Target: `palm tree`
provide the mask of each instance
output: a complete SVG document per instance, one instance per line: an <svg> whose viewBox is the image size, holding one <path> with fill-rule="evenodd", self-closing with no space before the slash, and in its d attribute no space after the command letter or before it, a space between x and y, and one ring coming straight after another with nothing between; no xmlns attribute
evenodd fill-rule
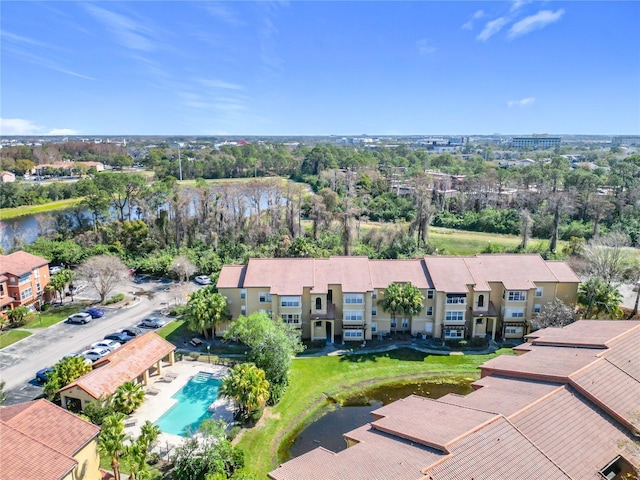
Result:
<svg viewBox="0 0 640 480"><path fill-rule="evenodd" d="M207 286L196 291L192 294L187 305L186 314L187 324L190 331L201 332L208 338L208 331L210 328L215 336L215 326L228 319L229 315L226 298L220 294L216 292L214 286Z"/></svg>
<svg viewBox="0 0 640 480"><path fill-rule="evenodd" d="M269 398L269 383L266 379L264 370L261 369L250 363L243 363L232 368L228 376L224 378L219 391L220 395L231 398L235 401L238 407L238 416L246 421L253 413L263 408Z"/></svg>
<svg viewBox="0 0 640 480"><path fill-rule="evenodd" d="M71 272L68 270L61 270L53 275L50 280L46 288L47 290L55 292L59 298L62 303L63 293L67 284L71 278Z"/></svg>
<svg viewBox="0 0 640 480"><path fill-rule="evenodd" d="M147 420L141 428L141 432L137 439L131 442L126 448L126 459L130 469L129 480L144 480L152 477L148 466L149 452L156 441L161 432L159 427L154 425Z"/></svg>
<svg viewBox="0 0 640 480"><path fill-rule="evenodd" d="M6 400L6 393L4 389L5 387L5 382L6 381L2 380L0 382L0 405L2 405Z"/></svg>
<svg viewBox="0 0 640 480"><path fill-rule="evenodd" d="M600 277L590 277L587 281L582 283L578 290L578 302L585 307L585 311L584 318L592 318L592 315L597 316L605 315L611 318L616 318L620 312L619 306L622 301L622 296L618 289L615 285L609 284Z"/></svg>
<svg viewBox="0 0 640 480"><path fill-rule="evenodd" d="M129 380L117 388L113 396L113 404L116 411L128 415L141 406L144 400L144 391L142 385Z"/></svg>
<svg viewBox="0 0 640 480"><path fill-rule="evenodd" d="M142 426L140 435L137 439L142 442L143 449L145 454L149 452L157 440L161 431L160 427L151 423L148 419Z"/></svg>
<svg viewBox="0 0 640 480"><path fill-rule="evenodd" d="M402 293L402 312L409 317L409 326L414 315L418 315L423 309L424 296L421 293L419 289L410 283L403 284Z"/></svg>
<svg viewBox="0 0 640 480"><path fill-rule="evenodd" d="M392 283L384 290L382 299L378 303L384 311L390 313L392 325L396 323L396 316L398 313L402 313L403 304L402 300L403 296L402 287L400 283Z"/></svg>
<svg viewBox="0 0 640 480"><path fill-rule="evenodd" d="M114 474L115 480L120 480L120 460L123 454L126 452L124 426L124 415L120 413L108 416L104 419L98 441L98 448L101 453L107 456L111 459L111 466Z"/></svg>
<svg viewBox="0 0 640 480"><path fill-rule="evenodd" d="M17 327L22 326L25 319L30 312L28 308L24 306L18 306L18 307L11 309L6 312L7 317L9 321L9 325L13 327Z"/></svg>

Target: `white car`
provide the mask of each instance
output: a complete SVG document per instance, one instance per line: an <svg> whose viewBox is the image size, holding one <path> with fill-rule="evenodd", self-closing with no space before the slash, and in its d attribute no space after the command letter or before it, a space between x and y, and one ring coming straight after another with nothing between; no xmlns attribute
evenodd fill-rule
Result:
<svg viewBox="0 0 640 480"><path fill-rule="evenodd" d="M201 285L207 285L211 284L211 280L209 276L205 275L201 275L194 278L195 282Z"/></svg>
<svg viewBox="0 0 640 480"><path fill-rule="evenodd" d="M111 351L113 351L120 347L121 343L118 342L113 340L103 340L94 343L90 345L90 349L106 348L107 349Z"/></svg>
<svg viewBox="0 0 640 480"><path fill-rule="evenodd" d="M64 269L60 266L53 266L49 268L49 272L51 276L52 275L63 270Z"/></svg>
<svg viewBox="0 0 640 480"><path fill-rule="evenodd" d="M95 348L82 352L81 355L86 358L94 362L95 362L112 352L107 348Z"/></svg>

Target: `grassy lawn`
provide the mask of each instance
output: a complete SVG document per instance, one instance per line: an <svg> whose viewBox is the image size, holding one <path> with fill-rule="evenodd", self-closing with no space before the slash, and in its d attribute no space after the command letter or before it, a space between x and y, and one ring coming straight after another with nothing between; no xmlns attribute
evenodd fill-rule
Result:
<svg viewBox="0 0 640 480"><path fill-rule="evenodd" d="M28 205L12 208L0 209L0 220L13 218L16 217L40 213L67 208L79 204L84 198L71 198L73 199L68 199L51 202L39 205Z"/></svg>
<svg viewBox="0 0 640 480"><path fill-rule="evenodd" d="M40 313L42 314L35 313L32 320L26 324L24 328L45 328L65 320L69 316L82 310L86 305L74 304L72 305L68 305L61 307L50 307L47 311Z"/></svg>
<svg viewBox="0 0 640 480"><path fill-rule="evenodd" d="M429 228L429 235L430 243L440 251L444 250L449 255L473 255L481 252L490 244L506 250L515 248L520 244L521 240L518 236L507 235L438 228ZM535 246L541 240L533 239L529 243ZM544 242L548 245L548 241Z"/></svg>
<svg viewBox="0 0 640 480"><path fill-rule="evenodd" d="M4 330L0 332L0 349L8 346L31 335L31 333L27 331L23 330Z"/></svg>
<svg viewBox="0 0 640 480"><path fill-rule="evenodd" d="M258 426L243 432L237 444L246 452L247 466L262 477L279 464L279 455L287 451L290 443L298 432L317 415L320 409L328 404L327 397L342 399L365 388L386 383L393 383L408 379L422 380L443 377L470 378L474 379L479 377L477 366L496 356L511 351L504 349L492 355L438 356L427 355L408 350L398 350L379 354L298 358L294 360L288 390L278 405L267 409Z"/></svg>
<svg viewBox="0 0 640 480"><path fill-rule="evenodd" d="M187 326L184 320L179 319L169 323L161 328L156 330L156 333L168 341L176 344L189 334L188 333Z"/></svg>

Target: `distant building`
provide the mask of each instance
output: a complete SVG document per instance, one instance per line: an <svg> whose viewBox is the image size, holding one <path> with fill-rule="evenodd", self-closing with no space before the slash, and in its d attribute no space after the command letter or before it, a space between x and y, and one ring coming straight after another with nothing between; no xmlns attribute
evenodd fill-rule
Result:
<svg viewBox="0 0 640 480"><path fill-rule="evenodd" d="M49 261L45 259L23 251L19 251L8 255L0 255L0 308L3 312L10 308L22 306L33 308L45 297L45 289L49 282L50 276L48 267Z"/></svg>
<svg viewBox="0 0 640 480"><path fill-rule="evenodd" d="M15 182L16 176L11 172L6 171L2 171L1 173L0 171L0 183L10 183Z"/></svg>
<svg viewBox="0 0 640 480"><path fill-rule="evenodd" d="M511 144L513 148L549 149L560 146L561 142L561 137L552 137L542 134L544 135L536 135L524 137L512 137Z"/></svg>
<svg viewBox="0 0 640 480"><path fill-rule="evenodd" d="M619 146L636 146L640 145L640 136L616 136L612 138L612 145Z"/></svg>

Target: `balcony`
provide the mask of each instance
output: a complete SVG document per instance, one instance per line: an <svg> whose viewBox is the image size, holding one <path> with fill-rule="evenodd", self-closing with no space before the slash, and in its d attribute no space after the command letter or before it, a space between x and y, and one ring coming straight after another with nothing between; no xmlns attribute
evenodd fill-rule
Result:
<svg viewBox="0 0 640 480"><path fill-rule="evenodd" d="M311 309L310 318L312 320L336 320L335 308L335 304L329 302L327 305L326 313L322 314L323 313L316 313Z"/></svg>
<svg viewBox="0 0 640 480"><path fill-rule="evenodd" d="M344 327L361 327L365 324L364 318L359 320L355 320L343 319L342 322Z"/></svg>

